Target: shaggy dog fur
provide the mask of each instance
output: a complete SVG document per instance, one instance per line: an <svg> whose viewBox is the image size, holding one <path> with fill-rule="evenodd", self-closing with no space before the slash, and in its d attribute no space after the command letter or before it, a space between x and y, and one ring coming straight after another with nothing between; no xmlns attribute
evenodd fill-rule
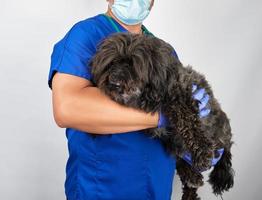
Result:
<svg viewBox="0 0 262 200"><path fill-rule="evenodd" d="M175 156L177 161L177 171L183 185L183 200L191 200L200 199L197 194L197 188L203 185L203 176L200 171L210 168L212 158L218 156L217 149L224 148L224 152L220 160L210 173L208 182L212 185L213 191L216 195L220 195L233 186L234 171L231 166L231 147L232 143L231 139L232 135L229 120L214 96L210 86L203 75L193 70L191 66L184 67L180 61L174 55L174 49L167 43L160 39L153 36L146 36L128 33L117 33L107 38L99 44L96 55L92 59L90 63L93 77L92 82L113 100L123 105L143 110L148 113L161 111L169 120L170 126L163 128L155 128L143 130L153 137L157 137L161 139L168 153ZM204 88L210 97L209 104L211 111L207 117L200 118L199 115L198 101L192 98L192 84L194 83L200 88ZM192 167L184 161L181 157L185 151L191 152L193 164Z"/></svg>

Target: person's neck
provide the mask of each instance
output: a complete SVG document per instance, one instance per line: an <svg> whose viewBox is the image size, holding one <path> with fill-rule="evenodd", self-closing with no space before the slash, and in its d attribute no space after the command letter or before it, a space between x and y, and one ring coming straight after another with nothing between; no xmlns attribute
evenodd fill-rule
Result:
<svg viewBox="0 0 262 200"><path fill-rule="evenodd" d="M109 7L107 11L105 14L113 18L114 19L121 25L130 32L132 33L141 34L142 34L142 23L140 23L136 25L128 25L123 23L115 17L111 10L110 9Z"/></svg>

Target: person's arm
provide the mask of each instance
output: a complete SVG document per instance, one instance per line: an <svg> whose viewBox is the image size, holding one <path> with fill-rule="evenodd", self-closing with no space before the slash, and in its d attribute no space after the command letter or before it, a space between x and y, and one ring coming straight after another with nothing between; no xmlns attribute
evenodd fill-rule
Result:
<svg viewBox="0 0 262 200"><path fill-rule="evenodd" d="M89 80L69 74L61 73L57 72L54 76L52 82L52 92L53 110L54 118L58 126L64 128L74 128L82 131L99 134L114 134L145 129L150 128L157 127L159 115L158 112L154 113L146 113L141 110L139 110L123 106L112 100L106 95L102 93L100 89L92 86L92 84Z"/></svg>

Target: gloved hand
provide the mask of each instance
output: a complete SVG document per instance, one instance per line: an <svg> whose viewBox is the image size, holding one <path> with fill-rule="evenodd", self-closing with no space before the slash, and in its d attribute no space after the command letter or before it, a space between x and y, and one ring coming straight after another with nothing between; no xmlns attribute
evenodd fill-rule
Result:
<svg viewBox="0 0 262 200"><path fill-rule="evenodd" d="M200 118L207 116L210 112L210 108L208 108L206 107L208 103L209 99L209 95L206 93L204 88L199 88L197 91L197 85L193 84L192 86L193 98L200 101L199 106L199 114ZM159 115L158 126L157 126L158 128L167 127L169 124L168 120L166 118L161 111L159 111Z"/></svg>
<svg viewBox="0 0 262 200"><path fill-rule="evenodd" d="M201 102L197 105L199 105L199 114L200 118L202 118L206 116L210 113L210 108L207 108L207 106L209 99L209 95L206 93L204 88L198 88L200 89L196 90L197 89L197 85L193 84L192 90L193 94L193 98L196 100L198 100Z"/></svg>
<svg viewBox="0 0 262 200"><path fill-rule="evenodd" d="M160 109L159 113L159 117L158 124L157 128L164 128L168 126L169 125L169 121L168 120L163 114Z"/></svg>
<svg viewBox="0 0 262 200"><path fill-rule="evenodd" d="M222 149L215 150L219 153L219 156L217 158L213 158L211 162L211 166L215 166L217 163L221 158L223 154L224 150L224 148L220 148ZM182 158L189 164L192 166L192 158L190 153L186 152L185 152ZM204 170L200 171L201 172L208 170L209 169L202 169Z"/></svg>

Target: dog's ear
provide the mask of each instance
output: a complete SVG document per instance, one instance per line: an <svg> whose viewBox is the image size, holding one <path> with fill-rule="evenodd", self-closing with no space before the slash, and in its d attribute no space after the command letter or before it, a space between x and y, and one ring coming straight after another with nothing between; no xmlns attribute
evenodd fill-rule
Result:
<svg viewBox="0 0 262 200"><path fill-rule="evenodd" d="M154 83L156 88L161 88L161 92L166 92L167 95L174 95L175 90L174 92L175 85L177 85L177 81L178 67L183 64L179 61L179 60L174 54L174 48L170 44L159 38L155 37L148 37L147 40L147 44L151 46L150 47L152 58L152 74L149 73L150 79L153 80L153 85ZM151 77L157 77L161 80L158 80Z"/></svg>
<svg viewBox="0 0 262 200"><path fill-rule="evenodd" d="M116 56L116 51L113 47L112 45L112 41L104 40L97 46L97 53L93 56L89 62L89 66L91 67L91 73L93 76L93 80L95 84L97 81L105 70L106 70L107 66L109 66L117 55Z"/></svg>
<svg viewBox="0 0 262 200"><path fill-rule="evenodd" d="M154 45L154 41L150 40L145 45L147 49L144 52L145 55L144 62L147 66L146 71L148 72L144 74L147 75L146 79L144 80L148 80L147 84L145 85L144 92L144 97L147 98L147 102L152 102L152 104L156 104L157 105L163 102L166 91L166 80L167 74L166 76L165 59L165 55L160 53L159 48L159 46L150 49L149 47L150 45Z"/></svg>
<svg viewBox="0 0 262 200"><path fill-rule="evenodd" d="M121 55L121 47L122 49L124 44L123 41L123 34L117 34L117 33L109 36L100 41L96 47L96 53L90 60L88 64L91 66L91 72L94 78L94 82L95 82L99 79L101 75L106 69L113 61L115 59L120 57Z"/></svg>

